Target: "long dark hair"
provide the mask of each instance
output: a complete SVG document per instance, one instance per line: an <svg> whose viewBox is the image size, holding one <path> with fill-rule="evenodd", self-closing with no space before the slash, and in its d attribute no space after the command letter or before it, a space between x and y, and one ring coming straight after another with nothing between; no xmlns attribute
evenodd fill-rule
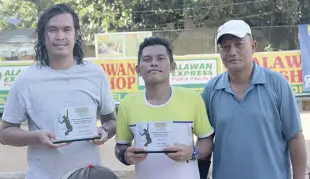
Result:
<svg viewBox="0 0 310 179"><path fill-rule="evenodd" d="M46 26L50 19L57 15L65 13L68 13L72 15L75 30L76 40L73 51L73 54L74 58L77 62L77 64L83 64L84 52L84 40L83 42L78 16L70 6L66 4L58 4L51 7L44 12L41 16L38 22L35 33L36 39L34 50L35 50L35 60L38 65L43 66L49 66L49 61L47 49L45 43L45 32Z"/></svg>

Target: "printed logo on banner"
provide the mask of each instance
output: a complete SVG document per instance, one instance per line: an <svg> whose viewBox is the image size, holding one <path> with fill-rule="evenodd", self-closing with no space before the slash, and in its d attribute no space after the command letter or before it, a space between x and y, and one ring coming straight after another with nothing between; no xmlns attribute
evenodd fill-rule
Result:
<svg viewBox="0 0 310 179"><path fill-rule="evenodd" d="M310 75L305 75L304 78L304 84L305 88L310 88Z"/></svg>
<svg viewBox="0 0 310 179"><path fill-rule="evenodd" d="M210 57L212 58L200 59L178 60L176 60L177 67L175 71L170 75L170 80L172 85L176 85L185 86L191 88L203 88L207 82L218 75L218 58L214 58ZM140 89L144 88L145 84L144 81L140 75L139 77L138 84Z"/></svg>
<svg viewBox="0 0 310 179"><path fill-rule="evenodd" d="M298 25L298 38L300 47L300 51L302 63L302 72L304 76L303 77L303 85L304 87L303 92L310 92L309 75L310 77L310 56L309 52L310 46L310 28L309 24L302 24Z"/></svg>
<svg viewBox="0 0 310 179"><path fill-rule="evenodd" d="M14 82L16 77L27 68L29 67L27 66L4 66L0 67L0 87L1 85L2 89L9 90L13 82Z"/></svg>

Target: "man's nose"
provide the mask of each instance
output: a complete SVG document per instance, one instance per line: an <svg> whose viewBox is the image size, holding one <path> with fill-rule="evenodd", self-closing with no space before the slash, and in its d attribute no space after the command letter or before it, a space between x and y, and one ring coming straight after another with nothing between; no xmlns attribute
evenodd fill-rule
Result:
<svg viewBox="0 0 310 179"><path fill-rule="evenodd" d="M236 46L233 44L232 44L229 50L229 56L235 56L236 55L238 50Z"/></svg>
<svg viewBox="0 0 310 179"><path fill-rule="evenodd" d="M158 61L156 60L152 60L151 65L152 66L158 66Z"/></svg>
<svg viewBox="0 0 310 179"><path fill-rule="evenodd" d="M61 40L65 38L65 33L62 31L60 30L57 32L56 39L61 39Z"/></svg>

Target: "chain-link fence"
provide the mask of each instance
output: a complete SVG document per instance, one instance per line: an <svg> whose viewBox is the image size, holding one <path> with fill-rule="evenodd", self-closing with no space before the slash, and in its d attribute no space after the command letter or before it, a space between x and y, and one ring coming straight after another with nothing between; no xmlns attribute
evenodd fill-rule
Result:
<svg viewBox="0 0 310 179"><path fill-rule="evenodd" d="M201 28L201 29L190 30L170 31L154 31L152 35L162 37L170 41L173 47L175 55L201 54L217 53L217 47L215 39L216 37L216 29ZM271 27L253 27L252 30L253 36L257 43L257 52L270 51L276 51L295 50L299 50L298 33L298 26L273 26Z"/></svg>
<svg viewBox="0 0 310 179"><path fill-rule="evenodd" d="M153 35L167 39L171 44L175 55L204 54L211 54L217 52L217 46L215 40L217 28L197 28L199 29L185 30L154 31L153 30ZM298 26L272 26L270 27L253 27L252 29L254 38L257 42L257 52L268 51L274 51L297 50L299 49L298 34ZM15 60L15 55L18 56L18 60L29 59L34 59L33 40L33 34L34 30L28 29L19 29L7 32L0 32L0 42L1 46L0 51L0 57L6 60ZM85 49L85 57L96 57L94 43L89 43Z"/></svg>

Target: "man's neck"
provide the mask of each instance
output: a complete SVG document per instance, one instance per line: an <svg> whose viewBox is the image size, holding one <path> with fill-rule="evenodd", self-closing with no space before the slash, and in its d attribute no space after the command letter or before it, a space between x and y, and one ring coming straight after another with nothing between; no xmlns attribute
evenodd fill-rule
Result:
<svg viewBox="0 0 310 179"><path fill-rule="evenodd" d="M251 81L253 70L253 63L252 63L244 69L240 71L233 73L229 73L230 83L241 85L248 85Z"/></svg>
<svg viewBox="0 0 310 179"><path fill-rule="evenodd" d="M146 85L146 98L149 103L153 105L160 105L164 104L170 99L172 91L170 90L172 90L170 85L166 83L159 83L161 84L151 85Z"/></svg>
<svg viewBox="0 0 310 179"><path fill-rule="evenodd" d="M64 70L68 69L73 66L75 62L74 63L74 59L73 56L72 56L65 58L61 59L51 58L49 60L49 65L52 69L59 70Z"/></svg>

